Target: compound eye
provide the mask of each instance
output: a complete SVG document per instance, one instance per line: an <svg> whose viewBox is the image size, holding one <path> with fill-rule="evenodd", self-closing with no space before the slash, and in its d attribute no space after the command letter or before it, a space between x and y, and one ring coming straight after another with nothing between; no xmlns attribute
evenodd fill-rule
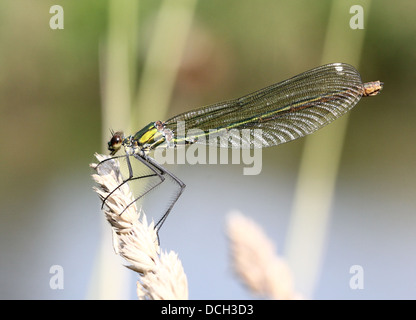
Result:
<svg viewBox="0 0 416 320"><path fill-rule="evenodd" d="M110 141L108 143L108 150L109 150L111 155L113 155L121 148L123 140L123 133L121 132L115 132L112 137Z"/></svg>

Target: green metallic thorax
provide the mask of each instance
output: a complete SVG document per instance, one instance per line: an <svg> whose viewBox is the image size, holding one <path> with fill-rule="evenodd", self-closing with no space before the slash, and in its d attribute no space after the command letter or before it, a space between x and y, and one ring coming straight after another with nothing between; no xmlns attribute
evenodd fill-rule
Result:
<svg viewBox="0 0 416 320"><path fill-rule="evenodd" d="M131 141L133 144L137 144L138 148L145 151L149 151L154 149L159 146L165 142L165 136L159 131L157 129L153 121L134 134Z"/></svg>

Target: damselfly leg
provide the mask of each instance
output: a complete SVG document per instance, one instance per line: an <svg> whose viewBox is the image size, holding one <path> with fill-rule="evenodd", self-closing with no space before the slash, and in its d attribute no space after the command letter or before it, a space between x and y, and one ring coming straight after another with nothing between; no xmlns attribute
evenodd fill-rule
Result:
<svg viewBox="0 0 416 320"><path fill-rule="evenodd" d="M134 177L133 170L129 159L130 155L127 154L122 156L117 156L106 159L99 163L98 166L102 164L107 161L122 158L126 158L127 165L129 173L129 175L127 179L123 180L123 182L119 184L116 188L109 192L109 194L102 200L102 204L101 208L102 210L104 206L109 197L115 192L122 187L122 186L130 181L147 178L158 176L161 177L161 174L156 172L152 174L144 175L136 177ZM164 178L163 179L161 178L162 181L159 183L163 182ZM126 208L122 211L124 212Z"/></svg>
<svg viewBox="0 0 416 320"><path fill-rule="evenodd" d="M166 176L170 177L179 188L177 190L174 194L173 200L170 203L168 208L155 225L155 229L158 231L161 227L175 204L183 192L186 186L181 180L172 173L161 166L155 160L150 157L146 155L133 154L134 158L140 161L144 165L152 171L153 173L145 175L135 176L134 175L132 167L130 160L131 155L127 154L122 156L118 156L103 160L99 165L106 161L111 160L118 158L125 158L129 174L128 178L124 180L102 200L102 208L103 208L107 200L114 192L120 188L125 184L133 181L141 179L154 177L158 177L158 181L149 188L140 194L123 209L120 213L120 216L130 206L142 198L164 182Z"/></svg>

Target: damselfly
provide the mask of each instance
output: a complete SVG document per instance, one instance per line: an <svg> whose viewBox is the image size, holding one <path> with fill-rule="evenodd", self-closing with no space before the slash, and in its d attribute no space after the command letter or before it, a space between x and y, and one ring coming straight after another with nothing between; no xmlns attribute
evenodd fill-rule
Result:
<svg viewBox="0 0 416 320"><path fill-rule="evenodd" d="M237 146L253 148L268 147L291 141L314 132L338 118L350 110L362 97L378 95L384 84L379 81L363 83L358 71L350 65L343 63L334 63L318 67L281 82L262 89L237 99L221 102L183 113L173 117L165 122L160 121L152 122L133 135L124 136L123 132L114 132L108 144L108 149L112 157L123 145L125 153L122 157L126 157L129 174L128 178L114 190L110 194L129 181L137 179L156 177L157 182L136 198L134 202L143 197L164 181L166 176L170 177L178 187L172 202L154 227L159 230L186 186L180 179L160 165L149 153L157 148L165 148L176 147L182 144L190 144L197 143L208 144L210 135L225 136L227 139L220 139L220 147L233 147ZM151 174L139 176L135 176L130 162L131 155L151 170ZM236 144L235 135L227 135L232 129L243 130L250 130L255 138L256 143L241 138L241 143ZM186 135L178 135L180 125L184 126ZM102 201L104 206L108 196ZM192 133L197 127L198 133Z"/></svg>

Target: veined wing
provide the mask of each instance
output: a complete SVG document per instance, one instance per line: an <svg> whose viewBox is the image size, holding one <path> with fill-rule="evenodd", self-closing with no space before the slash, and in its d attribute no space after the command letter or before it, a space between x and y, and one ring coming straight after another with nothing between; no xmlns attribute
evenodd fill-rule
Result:
<svg viewBox="0 0 416 320"><path fill-rule="evenodd" d="M209 144L209 136L228 136L228 139L219 139L220 147L266 147L273 146L293 140L314 132L338 118L350 110L360 99L364 93L364 87L359 73L353 66L343 63L334 63L315 68L300 74L294 77L234 100L225 101L180 114L166 121L165 125L176 133L178 129L178 123L184 122L187 141ZM238 133L243 129L248 129L249 135L244 136ZM261 136L253 129L261 129ZM257 142L253 143L253 137L257 138ZM184 138L177 136L179 140Z"/></svg>

